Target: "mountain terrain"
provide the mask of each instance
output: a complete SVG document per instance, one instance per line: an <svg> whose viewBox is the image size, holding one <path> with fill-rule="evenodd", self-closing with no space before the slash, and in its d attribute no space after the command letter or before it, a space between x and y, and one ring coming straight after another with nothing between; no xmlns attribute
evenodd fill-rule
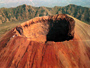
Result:
<svg viewBox="0 0 90 68"><path fill-rule="evenodd" d="M89 24L90 24L90 8L79 6L72 4L68 5L64 7L62 7L56 6L52 8L48 7L40 6L42 7L36 7L24 4L25 5L21 5L17 7L13 8L1 8L0 11L0 24L7 22L19 21L20 20L30 19L36 17L45 16L59 14L68 14L76 18Z"/></svg>
<svg viewBox="0 0 90 68"><path fill-rule="evenodd" d="M59 15L49 16L37 17L29 20L19 25L12 29L3 36L0 40L0 68L89 68L90 66L90 33L89 28L90 30L90 25L87 24L69 15L61 14L57 14Z"/></svg>

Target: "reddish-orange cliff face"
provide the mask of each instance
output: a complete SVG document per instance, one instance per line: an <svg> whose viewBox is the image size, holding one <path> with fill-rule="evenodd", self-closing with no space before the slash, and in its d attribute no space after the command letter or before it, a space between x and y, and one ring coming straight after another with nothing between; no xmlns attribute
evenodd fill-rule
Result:
<svg viewBox="0 0 90 68"><path fill-rule="evenodd" d="M0 68L89 68L90 66L90 33L89 28L90 30L90 25L88 25L74 18L73 19L66 15L60 14L62 15L49 16L39 17L32 19L31 20L24 23L16 27L3 36L1 40L0 41ZM75 26L75 30L74 28Z"/></svg>

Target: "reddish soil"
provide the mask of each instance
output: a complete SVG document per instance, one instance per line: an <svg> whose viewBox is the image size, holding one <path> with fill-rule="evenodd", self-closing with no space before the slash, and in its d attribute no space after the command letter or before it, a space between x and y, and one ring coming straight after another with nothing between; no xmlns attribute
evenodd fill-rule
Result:
<svg viewBox="0 0 90 68"><path fill-rule="evenodd" d="M90 25L85 24L78 20L74 18L73 19L69 17L66 15L61 14L61 15L50 16L38 17L30 20L16 27L3 36L1 40L0 38L0 68L89 68L90 66L90 33L89 28L90 30ZM74 28L75 26L75 30Z"/></svg>

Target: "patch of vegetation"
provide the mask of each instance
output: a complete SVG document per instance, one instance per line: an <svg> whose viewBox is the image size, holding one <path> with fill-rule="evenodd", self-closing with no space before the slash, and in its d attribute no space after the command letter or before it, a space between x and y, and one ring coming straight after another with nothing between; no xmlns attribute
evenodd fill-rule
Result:
<svg viewBox="0 0 90 68"><path fill-rule="evenodd" d="M21 20L30 19L35 17L42 16L53 15L63 13L64 14L68 14L80 20L85 21L89 23L90 23L90 8L84 7L79 6L71 4L67 6L63 7L55 6L54 8L42 7L35 7L29 6L24 4L24 5L19 6L15 8L1 8L0 11L0 23L9 22L13 21L17 21Z"/></svg>

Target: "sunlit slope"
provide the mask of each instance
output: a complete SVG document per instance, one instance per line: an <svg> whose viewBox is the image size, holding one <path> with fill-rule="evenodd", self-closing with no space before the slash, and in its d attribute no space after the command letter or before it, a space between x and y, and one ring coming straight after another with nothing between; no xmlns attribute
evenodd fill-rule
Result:
<svg viewBox="0 0 90 68"><path fill-rule="evenodd" d="M69 15L68 16L72 17L75 21L76 22L75 25L75 38L79 38L77 37L81 38L79 40L85 41L89 41L90 39L90 25L87 24L73 17Z"/></svg>
<svg viewBox="0 0 90 68"><path fill-rule="evenodd" d="M1 39L0 44L0 68L89 68L90 66L90 33L89 28L90 30L90 25L88 25L74 18L75 22L76 22L75 25L75 30L74 39L67 41L60 42L48 41L46 43L40 42L37 41L39 40L33 41L26 37L18 36L20 35L13 37L12 36L14 35L13 30L12 30L4 36L5 37ZM23 24L26 25L28 23L30 23L30 21L28 21ZM11 38L10 39L10 40L7 39ZM41 38L40 38L40 39L44 40ZM36 20L35 18L34 20ZM27 28L26 26L25 28Z"/></svg>

